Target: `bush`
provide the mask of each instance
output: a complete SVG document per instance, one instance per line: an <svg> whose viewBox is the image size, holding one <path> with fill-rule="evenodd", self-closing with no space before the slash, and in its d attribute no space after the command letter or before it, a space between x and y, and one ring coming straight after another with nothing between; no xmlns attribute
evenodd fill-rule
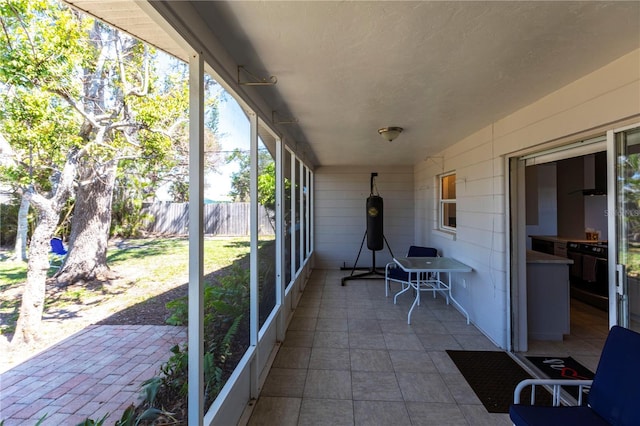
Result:
<svg viewBox="0 0 640 426"><path fill-rule="evenodd" d="M205 347L204 362L205 406L210 406L221 390L229 375L248 346L248 340L243 337L248 336L249 288L249 271L235 264L230 274L221 278L218 284L207 285L204 292L204 325ZM158 386L156 406L174 413L178 417L186 417L188 382L188 345L176 345L172 349L173 356L161 367L161 376L145 382L145 386ZM172 325L188 325L188 298L184 297L166 304L172 313L167 322ZM147 404L144 408L149 408L153 405ZM181 412L183 416L178 416L177 412Z"/></svg>

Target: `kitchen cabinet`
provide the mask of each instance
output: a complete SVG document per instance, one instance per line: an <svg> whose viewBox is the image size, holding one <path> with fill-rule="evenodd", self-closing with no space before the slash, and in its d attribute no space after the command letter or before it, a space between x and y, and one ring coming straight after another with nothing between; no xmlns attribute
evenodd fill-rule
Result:
<svg viewBox="0 0 640 426"><path fill-rule="evenodd" d="M527 254L527 316L528 338L534 340L542 340L563 341L563 334L570 334L570 300L569 267L573 260L541 252L529 250Z"/></svg>
<svg viewBox="0 0 640 426"><path fill-rule="evenodd" d="M551 236L531 236L532 240L532 250L545 253L552 255L563 257L567 257L567 239L560 238Z"/></svg>

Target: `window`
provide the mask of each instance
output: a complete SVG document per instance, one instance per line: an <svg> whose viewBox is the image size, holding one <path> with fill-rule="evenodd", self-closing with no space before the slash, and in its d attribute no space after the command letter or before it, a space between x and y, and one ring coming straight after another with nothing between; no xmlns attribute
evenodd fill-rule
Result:
<svg viewBox="0 0 640 426"><path fill-rule="evenodd" d="M439 177L439 228L451 232L455 232L456 228L456 173L449 173Z"/></svg>

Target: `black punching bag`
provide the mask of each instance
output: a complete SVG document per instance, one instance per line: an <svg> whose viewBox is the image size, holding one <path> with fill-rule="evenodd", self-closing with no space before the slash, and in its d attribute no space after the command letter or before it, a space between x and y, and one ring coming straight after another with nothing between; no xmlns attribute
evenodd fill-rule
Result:
<svg viewBox="0 0 640 426"><path fill-rule="evenodd" d="M369 250L378 251L383 249L384 238L383 227L383 201L382 197L375 195L370 195L366 201L367 223L367 246Z"/></svg>

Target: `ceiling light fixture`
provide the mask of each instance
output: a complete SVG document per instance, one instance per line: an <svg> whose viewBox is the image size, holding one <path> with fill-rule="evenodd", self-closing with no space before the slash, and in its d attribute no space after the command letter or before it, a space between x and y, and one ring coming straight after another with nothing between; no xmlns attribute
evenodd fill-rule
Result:
<svg viewBox="0 0 640 426"><path fill-rule="evenodd" d="M389 142L390 142L397 138L403 130L403 129L404 128L400 127L390 126L392 127L386 127L378 129L378 133L385 139Z"/></svg>

